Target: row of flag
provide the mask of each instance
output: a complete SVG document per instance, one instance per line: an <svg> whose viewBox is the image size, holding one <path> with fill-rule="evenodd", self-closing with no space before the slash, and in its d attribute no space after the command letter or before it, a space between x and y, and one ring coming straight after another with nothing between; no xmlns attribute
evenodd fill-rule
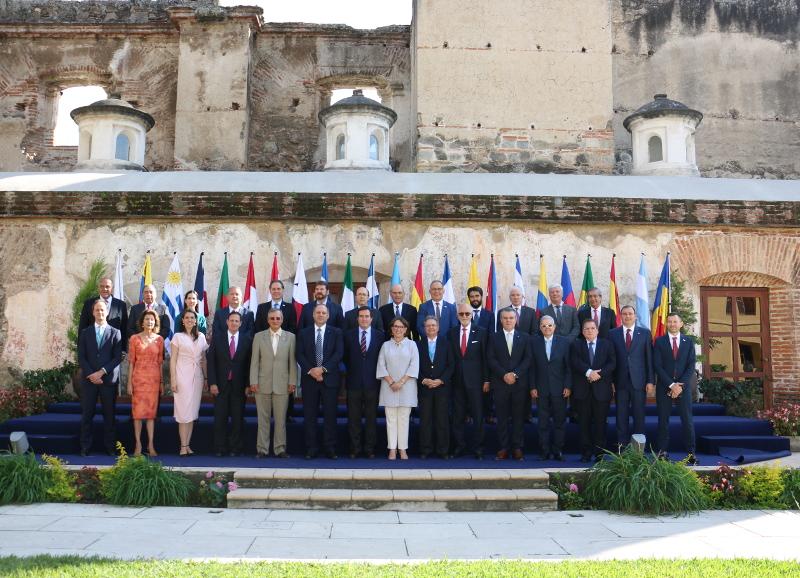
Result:
<svg viewBox="0 0 800 578"><path fill-rule="evenodd" d="M649 305L646 263L642 253L636 284L636 298L637 324L651 330L655 338L665 333L670 300L670 256L668 252L661 272L652 309ZM170 339L174 331L176 320L183 308L183 285L177 251L170 266L161 298L170 314L171 327ZM589 290L595 286L591 264L591 255L587 256L582 286L577 301L575 296L565 254L562 263L560 283L563 289L563 302L577 308L587 303ZM298 315L309 299L302 254L298 253L298 257L292 295L293 304ZM486 284L484 308L496 314L500 307L494 255L491 255L488 279ZM243 296L243 306L254 311L259 303L257 291L253 253L251 252ZM345 312L355 308L354 284L351 265L351 253L348 252L340 304ZM539 283L534 307L539 317L549 303L549 288L544 258L540 255ZM209 315L209 302L206 290L203 257L201 252L196 272L194 287L204 314ZM423 255L421 255L411 289L410 302L416 309L426 300L423 278ZM616 316L616 327L621 324L619 295L617 287L614 255L611 262L609 290L609 307ZM380 307L380 297L372 253L367 276L366 285L369 297L368 305L373 308ZM230 286L226 251L221 272L215 308L228 307L227 295ZM444 287L444 300L454 304L456 300L448 258L445 253L444 269L441 280ZM114 297L124 300L122 269L122 253L119 249L115 268ZM141 303L144 286L152 284L150 251L146 255L140 279L139 298ZM526 294L519 255L515 256L514 285ZM476 259L473 254L469 270L468 287L481 286L478 276ZM399 254L395 253L391 285L401 284ZM275 251L270 274L270 282L280 280L277 253ZM320 280L329 282L327 253L323 253Z"/></svg>

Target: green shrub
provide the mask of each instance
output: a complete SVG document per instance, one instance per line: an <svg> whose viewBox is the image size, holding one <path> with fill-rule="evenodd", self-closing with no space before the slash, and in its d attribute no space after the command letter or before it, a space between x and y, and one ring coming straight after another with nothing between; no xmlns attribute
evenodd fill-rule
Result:
<svg viewBox="0 0 800 578"><path fill-rule="evenodd" d="M782 497L785 505L789 508L800 509L800 469L794 469L788 468L783 473L784 492Z"/></svg>
<svg viewBox="0 0 800 578"><path fill-rule="evenodd" d="M78 329L81 314L84 302L91 297L97 294L97 290L100 278L104 277L106 268L105 264L102 260L98 259L92 263L87 277L82 284L72 303L72 315L71 324L67 333L68 344L73 352L77 352Z"/></svg>
<svg viewBox="0 0 800 578"><path fill-rule="evenodd" d="M120 453L115 465L99 474L101 485L101 493L107 502L116 505L149 506L186 506L191 489L191 482L184 476L163 467L160 462L151 461L144 456L129 458L119 442L117 446Z"/></svg>
<svg viewBox="0 0 800 578"><path fill-rule="evenodd" d="M570 476L565 479L560 473L553 473L550 479L550 489L558 495L558 504L560 510L578 510L587 509L587 506L582 489L584 482L577 480L575 476Z"/></svg>
<svg viewBox="0 0 800 578"><path fill-rule="evenodd" d="M683 463L673 463L666 460L658 460L654 454L647 455L630 446L620 454L608 453L607 457L595 465L589 473L585 491L585 500L594 508L626 513L659 515L669 513L685 513L700 510L708 506L708 500L700 480L696 474Z"/></svg>
<svg viewBox="0 0 800 578"><path fill-rule="evenodd" d="M17 454L12 454L7 451L0 453L0 505L15 503L31 503L45 501L50 483L50 477L47 471L42 468L33 453Z"/></svg>
<svg viewBox="0 0 800 578"><path fill-rule="evenodd" d="M702 378L698 383L698 388L703 394L703 400L714 403L718 403L724 406L727 414L734 416L752 417L758 414L763 408L763 381L757 378L734 381L719 377ZM723 365L712 365L712 372L722 372L727 368Z"/></svg>
<svg viewBox="0 0 800 578"><path fill-rule="evenodd" d="M744 474L743 470L731 468L730 466L721 463L713 472L701 475L701 479L704 483L704 486L712 507L715 509L741 509L747 507L748 497L744 495L740 486L739 481Z"/></svg>
<svg viewBox="0 0 800 578"><path fill-rule="evenodd" d="M96 503L100 502L102 496L101 491L101 485L98 468L85 465L81 470L76 473L75 481L76 493L78 500L83 503Z"/></svg>
<svg viewBox="0 0 800 578"><path fill-rule="evenodd" d="M51 402L51 398L46 392L39 390L30 390L18 384L6 388L0 388L0 423L14 418L27 416L42 413L46 411L47 405Z"/></svg>
<svg viewBox="0 0 800 578"><path fill-rule="evenodd" d="M783 472L779 466L757 466L745 470L739 481L739 488L748 501L748 505L755 508L772 509L785 509L786 505L783 499L784 489Z"/></svg>
<svg viewBox="0 0 800 578"><path fill-rule="evenodd" d="M71 382L73 375L77 369L77 364L67 361L62 366L49 369L28 370L23 372L21 383L24 388L33 391L43 391L51 398L51 402L64 401L71 398L66 392L67 385Z"/></svg>
<svg viewBox="0 0 800 578"><path fill-rule="evenodd" d="M199 483L195 497L198 505L214 507L225 507L227 503L227 494L231 491L235 491L238 487L235 481L229 481L226 475L212 471L208 471Z"/></svg>
<svg viewBox="0 0 800 578"><path fill-rule="evenodd" d="M75 475L67 471L62 460L56 457L45 454L42 454L43 467L48 475L48 486L46 492L46 497L47 501L56 502L77 502L77 497L75 482Z"/></svg>

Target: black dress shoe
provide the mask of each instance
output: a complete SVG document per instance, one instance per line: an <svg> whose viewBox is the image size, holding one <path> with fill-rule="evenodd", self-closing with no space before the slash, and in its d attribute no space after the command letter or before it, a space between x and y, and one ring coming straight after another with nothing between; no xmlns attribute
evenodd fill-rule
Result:
<svg viewBox="0 0 800 578"><path fill-rule="evenodd" d="M483 460L483 453L481 452L475 452L474 456L476 460Z"/></svg>
<svg viewBox="0 0 800 578"><path fill-rule="evenodd" d="M224 456L223 452L215 452L215 457L220 457L220 458Z"/></svg>
<svg viewBox="0 0 800 578"><path fill-rule="evenodd" d="M326 458L329 459L333 460L337 460L338 458L337 454L333 451L329 451L327 452L326 453Z"/></svg>
<svg viewBox="0 0 800 578"><path fill-rule="evenodd" d="M371 451L366 454L367 459L373 459L375 458L375 454Z"/></svg>
<svg viewBox="0 0 800 578"><path fill-rule="evenodd" d="M354 452L352 452L348 454L350 459L355 459L358 457L358 453Z"/></svg>
<svg viewBox="0 0 800 578"><path fill-rule="evenodd" d="M450 456L446 453L442 453L438 454L438 457L443 460L449 460L450 458Z"/></svg>
<svg viewBox="0 0 800 578"><path fill-rule="evenodd" d="M464 455L465 451L463 447L456 447L452 454L453 459L461 456Z"/></svg>
<svg viewBox="0 0 800 578"><path fill-rule="evenodd" d="M83 457L87 457L91 454L90 453L88 449L81 449L80 451L80 455Z"/></svg>
<svg viewBox="0 0 800 578"><path fill-rule="evenodd" d="M237 457L241 455L241 453L240 452L232 451L229 454L230 457Z"/></svg>
<svg viewBox="0 0 800 578"><path fill-rule="evenodd" d="M429 457L429 453L421 453L419 457L421 458L419 459L425 460Z"/></svg>
<svg viewBox="0 0 800 578"><path fill-rule="evenodd" d="M268 458L268 454L263 452L258 452L255 456L256 459L261 459Z"/></svg>
<svg viewBox="0 0 800 578"><path fill-rule="evenodd" d="M556 452L558 453L553 454L553 459L556 461L563 462L566 460L561 452Z"/></svg>
<svg viewBox="0 0 800 578"><path fill-rule="evenodd" d="M304 457L306 460L310 460L316 458L316 452L307 452Z"/></svg>
<svg viewBox="0 0 800 578"><path fill-rule="evenodd" d="M274 457L285 459L290 457L288 453L284 451L279 453Z"/></svg>

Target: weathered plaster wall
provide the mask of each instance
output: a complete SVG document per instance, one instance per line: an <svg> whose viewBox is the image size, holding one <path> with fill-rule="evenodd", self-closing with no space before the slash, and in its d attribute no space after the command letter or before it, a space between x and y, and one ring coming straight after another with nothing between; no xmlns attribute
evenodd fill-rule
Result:
<svg viewBox="0 0 800 578"><path fill-rule="evenodd" d="M800 101L797 97L800 86L800 4L794 0L613 0L614 46L614 131L618 158L627 155L630 149L630 135L622 128L622 120L634 110L662 92L704 113L705 117L697 132L697 163L703 175L714 177L800 178ZM617 170L624 173L628 167L621 162Z"/></svg>

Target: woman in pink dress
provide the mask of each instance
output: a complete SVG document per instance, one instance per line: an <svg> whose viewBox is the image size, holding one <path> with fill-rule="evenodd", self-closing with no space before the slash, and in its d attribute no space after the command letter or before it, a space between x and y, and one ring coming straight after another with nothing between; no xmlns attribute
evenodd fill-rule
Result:
<svg viewBox="0 0 800 578"><path fill-rule="evenodd" d="M186 456L193 454L190 445L194 422L198 419L200 402L206 378L205 352L208 346L204 335L198 331L198 321L196 312L186 308L179 318L179 324L183 327L183 331L174 335L171 342L170 374L174 404L174 416L178 426L181 447L180 456Z"/></svg>
<svg viewBox="0 0 800 578"><path fill-rule="evenodd" d="M164 339L158 334L160 327L159 318L155 311L149 310L144 312L138 322L138 326L141 332L130 337L128 352L129 370L128 389L132 403L132 417L134 421L135 447L133 456L138 456L142 454L141 434L142 422L145 421L148 438L148 453L152 457L157 455L154 445L154 422L156 417L159 398L164 392L161 369L164 357Z"/></svg>

